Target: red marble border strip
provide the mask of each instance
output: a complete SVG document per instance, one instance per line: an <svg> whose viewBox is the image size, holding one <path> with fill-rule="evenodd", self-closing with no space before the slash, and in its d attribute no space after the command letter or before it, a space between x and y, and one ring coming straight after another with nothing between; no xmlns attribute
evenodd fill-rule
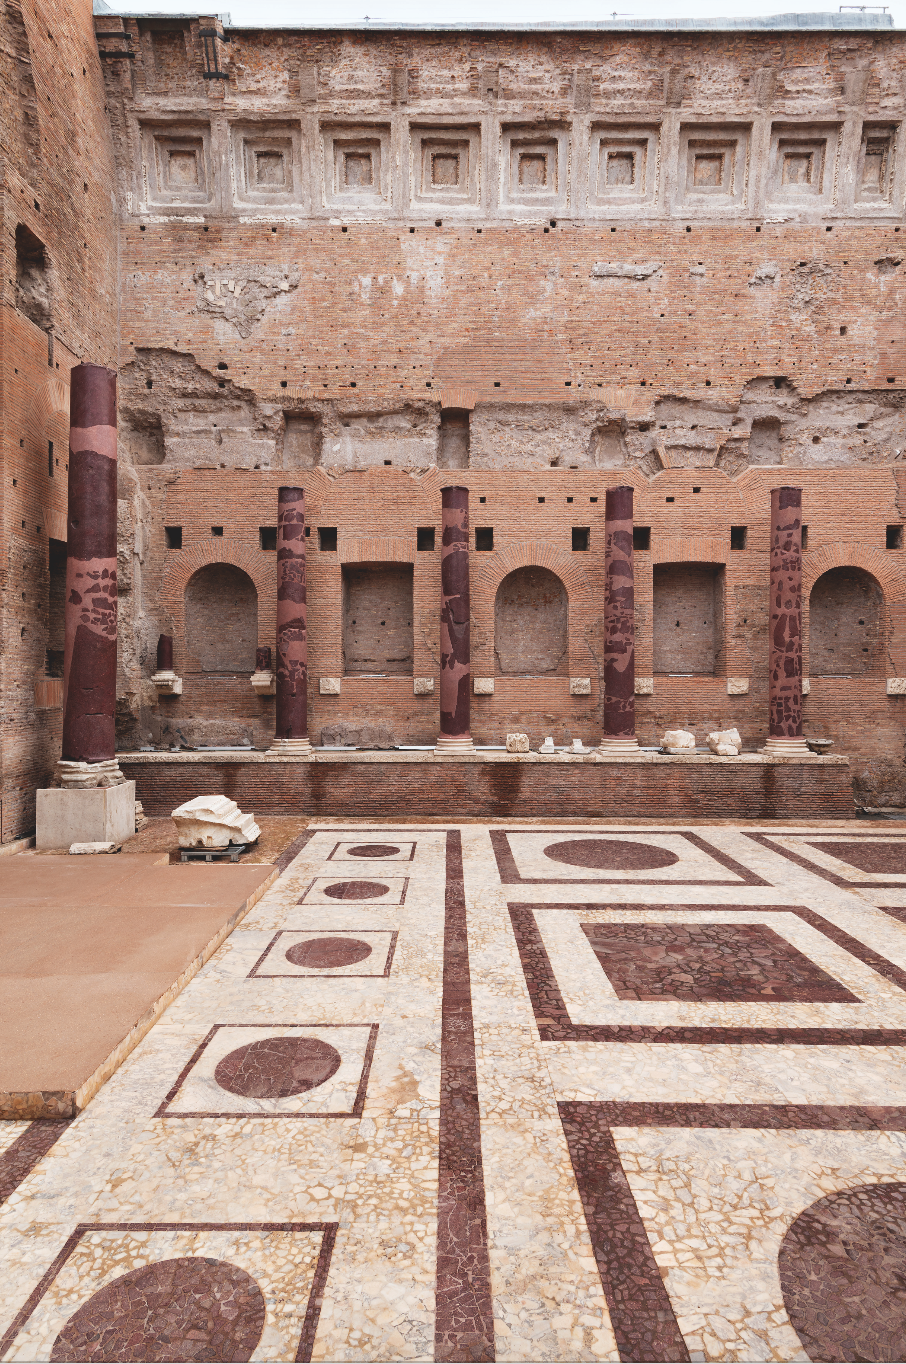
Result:
<svg viewBox="0 0 906 1364"><path fill-rule="evenodd" d="M817 876L841 888L850 890L859 889L879 891L906 887L906 880L878 882L866 882L846 879L791 850L777 845L771 842L771 836L740 830L747 837L773 853L789 860ZM816 842L828 837L820 832L801 837L802 842ZM794 832L782 834L783 837L799 836ZM862 837L873 838L883 837L882 835L870 834ZM877 906L884 912L891 912L882 906ZM847 834L846 841L852 841Z"/></svg>
<svg viewBox="0 0 906 1364"><path fill-rule="evenodd" d="M280 873L284 872L295 858L306 846L318 830L306 829L291 842L288 846L279 856L274 863Z"/></svg>
<svg viewBox="0 0 906 1364"><path fill-rule="evenodd" d="M560 1102L558 1108L621 1361L689 1361L690 1357L622 1164L610 1128L599 1104Z"/></svg>
<svg viewBox="0 0 906 1364"><path fill-rule="evenodd" d="M797 905L784 905L673 904L621 903L616 908L635 911L708 911L733 910L737 912L766 913L788 913L794 915L855 958L906 992L906 971L892 963L882 955L825 918L816 911ZM586 912L598 911L605 907L600 904L558 903L509 905L510 908L541 910L550 909L564 909Z"/></svg>
<svg viewBox="0 0 906 1364"><path fill-rule="evenodd" d="M74 1119L36 1119L0 1155L0 1205L2 1205L38 1164L68 1127Z"/></svg>
<svg viewBox="0 0 906 1364"><path fill-rule="evenodd" d="M362 1115L369 1076L379 1029L379 1024L303 1023L247 1023L236 1022L228 1024L215 1024L198 1045L153 1116L157 1118L178 1119L213 1117L228 1119L324 1119L358 1117ZM321 1029L336 1027L369 1027L369 1033L360 1080L352 1109L340 1112L304 1113L265 1113L255 1110L232 1112L203 1111L174 1113L166 1111L188 1075L217 1031L225 1027L262 1028L266 1029L307 1027Z"/></svg>
<svg viewBox="0 0 906 1364"><path fill-rule="evenodd" d="M131 1223L102 1222L79 1224L67 1239L62 1248L16 1315L0 1341L0 1359L5 1355L82 1237L88 1232L109 1230L125 1232L136 1231L268 1231L321 1232L323 1238L299 1344L295 1358L308 1364L310 1360L334 1244L338 1227L338 1223L220 1223L208 1222L186 1223Z"/></svg>
<svg viewBox="0 0 906 1364"><path fill-rule="evenodd" d="M619 838L619 832L611 830L555 830L534 828L512 829L490 828L489 834L501 882L505 885L603 885L616 888L625 885L648 885L716 887L745 885L763 887L771 884L721 851L711 846L699 836L683 830L669 830L684 838L739 878L732 881L705 880L701 878L692 880L654 880L644 876L601 879L579 878L574 880L553 875L547 878L523 878L520 874L508 840L509 833L528 833L546 835L580 832L592 837L600 833L601 837ZM629 829L631 833L650 832L646 830Z"/></svg>
<svg viewBox="0 0 906 1364"><path fill-rule="evenodd" d="M445 1362L468 1361L477 1364L495 1359L494 1331L471 993L461 836L459 829L447 830L439 1143L438 1221L436 1285L435 1360Z"/></svg>
<svg viewBox="0 0 906 1364"><path fill-rule="evenodd" d="M534 911L540 906L510 904L508 908L540 1039L544 1041L590 1041L594 1042L722 1044L769 1044L906 1046L906 1029L809 1027L720 1026L619 1024L603 1025L574 1024L570 1018L536 923ZM601 909L601 906L550 905L539 908ZM697 907L670 904L656 908L672 910ZM762 911L765 906L750 907ZM720 908L710 905L702 908Z"/></svg>
<svg viewBox="0 0 906 1364"><path fill-rule="evenodd" d="M396 843L400 843L411 842L411 850L408 858L401 859L403 865L406 861L413 862L417 844L417 840L404 839L397 836L392 841ZM350 840L344 839L337 842L332 849L325 860L335 860L334 855L343 842L347 842ZM357 859L349 859L358 861L379 863L383 860L391 860L391 858L383 859L379 857L369 858L364 858ZM395 863L398 859L392 858ZM338 862L342 859L336 859Z"/></svg>
<svg viewBox="0 0 906 1364"><path fill-rule="evenodd" d="M331 928L326 929L286 930L278 930L252 968L245 979L293 979L297 980L314 979L381 979L390 976L399 930L376 929L364 930L360 928L347 930ZM310 972L306 975L295 973L258 973L258 968L270 953L279 938L287 934L302 932L323 932L328 934L359 933L365 931L386 933L390 939L386 962L382 973L376 973L332 972L320 974L316 972Z"/></svg>
<svg viewBox="0 0 906 1364"><path fill-rule="evenodd" d="M841 1105L709 1103L665 1103L661 1102L603 1101L593 1105L608 1127L646 1127L793 1130L849 1130L906 1131L906 1106L847 1106Z"/></svg>
<svg viewBox="0 0 906 1364"><path fill-rule="evenodd" d="M302 1330L295 1358L297 1364L310 1364L333 1252L339 1225L335 1223L322 1224L322 1242L313 1279Z"/></svg>

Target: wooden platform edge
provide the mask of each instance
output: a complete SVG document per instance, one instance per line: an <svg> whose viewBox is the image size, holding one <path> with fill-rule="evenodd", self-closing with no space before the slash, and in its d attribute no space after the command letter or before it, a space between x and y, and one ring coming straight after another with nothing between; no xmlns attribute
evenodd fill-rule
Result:
<svg viewBox="0 0 906 1364"><path fill-rule="evenodd" d="M0 1092L0 1120L25 1120L74 1117L81 1112L138 1045L170 1005L219 948L235 928L280 876L280 869L274 865L271 873L229 918L169 987L154 1001L121 1041L87 1079L75 1091L31 1092Z"/></svg>

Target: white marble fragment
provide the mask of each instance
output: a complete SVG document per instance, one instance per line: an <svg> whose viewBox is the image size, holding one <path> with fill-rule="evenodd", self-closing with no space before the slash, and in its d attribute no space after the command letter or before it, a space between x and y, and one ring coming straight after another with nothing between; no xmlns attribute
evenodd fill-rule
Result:
<svg viewBox="0 0 906 1364"><path fill-rule="evenodd" d="M529 752L529 739L527 734L515 732L506 734L506 748L508 752Z"/></svg>
<svg viewBox="0 0 906 1364"><path fill-rule="evenodd" d="M886 685L886 695L902 695L906 694L906 678L894 677L888 677Z"/></svg>
<svg viewBox="0 0 906 1364"><path fill-rule="evenodd" d="M662 739L662 746L669 752L692 752L695 748L695 737L692 732L681 730L671 730L665 732Z"/></svg>
<svg viewBox="0 0 906 1364"><path fill-rule="evenodd" d="M547 736L544 740L538 751L541 753L555 753L556 750L551 736Z"/></svg>
<svg viewBox="0 0 906 1364"><path fill-rule="evenodd" d="M475 695L494 695L494 678L482 678L476 677L473 681L473 691Z"/></svg>
<svg viewBox="0 0 906 1364"><path fill-rule="evenodd" d="M707 737L707 742L711 752L719 756L737 756L741 748L741 737L736 729L712 732Z"/></svg>
<svg viewBox="0 0 906 1364"><path fill-rule="evenodd" d="M634 687L634 691L636 695L652 695L654 692L654 677L644 677L636 676Z"/></svg>
<svg viewBox="0 0 906 1364"><path fill-rule="evenodd" d="M276 683L275 674L270 670L257 670L251 675L250 682L252 687L259 696L266 696L275 695L276 691Z"/></svg>
<svg viewBox="0 0 906 1364"><path fill-rule="evenodd" d="M415 677L413 680L413 694L417 696L432 695L434 692L434 677Z"/></svg>
<svg viewBox="0 0 906 1364"><path fill-rule="evenodd" d="M750 685L748 677L727 677L727 695L745 695L749 694Z"/></svg>
<svg viewBox="0 0 906 1364"><path fill-rule="evenodd" d="M172 812L171 816L177 828L180 848L225 848L231 843L250 843L256 841L260 834L260 829L255 822L252 814L243 814L235 802L222 795L198 797L185 803Z"/></svg>
<svg viewBox="0 0 906 1364"><path fill-rule="evenodd" d="M337 677L328 677L322 676L319 680L319 691L321 695L341 695L341 679Z"/></svg>
<svg viewBox="0 0 906 1364"><path fill-rule="evenodd" d="M119 851L120 845L113 841L100 841L96 842L74 842L69 846L69 855L82 855L115 853Z"/></svg>
<svg viewBox="0 0 906 1364"><path fill-rule="evenodd" d="M591 681L590 677L576 677L570 679L570 695L590 695L591 689Z"/></svg>

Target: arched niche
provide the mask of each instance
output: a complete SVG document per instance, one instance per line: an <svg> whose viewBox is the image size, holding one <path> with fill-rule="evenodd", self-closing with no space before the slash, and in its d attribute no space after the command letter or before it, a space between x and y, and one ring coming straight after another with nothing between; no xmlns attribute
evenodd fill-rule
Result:
<svg viewBox="0 0 906 1364"><path fill-rule="evenodd" d="M809 672L811 676L850 676L883 673L885 633L884 620L884 592L876 577L866 570L855 566L838 566L827 571L817 578L811 590L809 606Z"/></svg>
<svg viewBox="0 0 906 1364"><path fill-rule="evenodd" d="M217 562L200 567L188 580L184 593L186 673L250 673L254 671L258 629L258 595L254 582L246 572L232 564Z"/></svg>
<svg viewBox="0 0 906 1364"><path fill-rule="evenodd" d="M503 675L536 676L568 673L568 595L563 581L549 569L531 564L512 571L500 582L495 599L495 656L497 672Z"/></svg>

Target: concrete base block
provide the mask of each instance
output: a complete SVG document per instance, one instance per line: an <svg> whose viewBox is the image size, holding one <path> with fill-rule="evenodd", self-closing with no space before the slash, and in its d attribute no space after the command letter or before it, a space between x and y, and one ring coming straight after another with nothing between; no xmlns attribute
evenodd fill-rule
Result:
<svg viewBox="0 0 906 1364"><path fill-rule="evenodd" d="M110 842L121 844L135 833L135 780L106 788L78 789L47 788L37 790L36 833L36 848L40 850L68 848L74 843L93 843Z"/></svg>

